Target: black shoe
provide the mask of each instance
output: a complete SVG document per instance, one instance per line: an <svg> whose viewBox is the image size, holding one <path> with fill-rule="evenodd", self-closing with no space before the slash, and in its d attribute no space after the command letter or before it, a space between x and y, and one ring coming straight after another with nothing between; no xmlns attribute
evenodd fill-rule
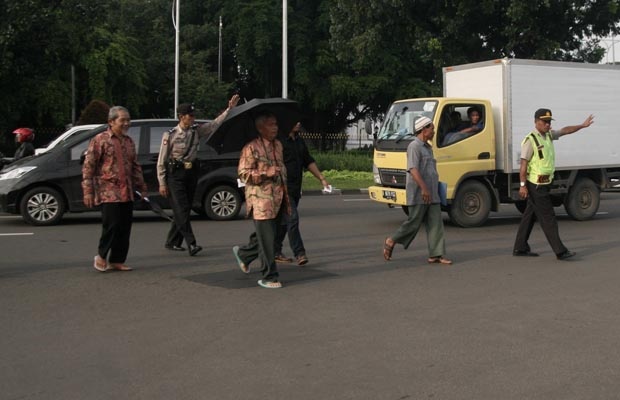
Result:
<svg viewBox="0 0 620 400"><path fill-rule="evenodd" d="M189 245L188 251L190 256L194 256L199 252L203 250L203 249L201 246L193 244L194 245Z"/></svg>
<svg viewBox="0 0 620 400"><path fill-rule="evenodd" d="M540 255L537 253L529 251L531 250L524 251L520 250L516 250L514 251L513 252L513 256L528 257L537 257Z"/></svg>
<svg viewBox="0 0 620 400"><path fill-rule="evenodd" d="M576 255L576 253L568 250L564 252L558 255L557 254L557 259L560 260L566 260Z"/></svg>
<svg viewBox="0 0 620 400"><path fill-rule="evenodd" d="M169 250L176 251L184 251L187 250L183 247L179 245L165 245L165 248Z"/></svg>

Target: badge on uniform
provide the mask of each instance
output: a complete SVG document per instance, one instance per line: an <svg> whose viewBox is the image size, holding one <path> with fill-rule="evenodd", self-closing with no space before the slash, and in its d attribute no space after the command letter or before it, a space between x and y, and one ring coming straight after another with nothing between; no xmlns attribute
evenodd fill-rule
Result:
<svg viewBox="0 0 620 400"><path fill-rule="evenodd" d="M193 165L191 161L184 161L184 168L187 170L193 169L192 168Z"/></svg>

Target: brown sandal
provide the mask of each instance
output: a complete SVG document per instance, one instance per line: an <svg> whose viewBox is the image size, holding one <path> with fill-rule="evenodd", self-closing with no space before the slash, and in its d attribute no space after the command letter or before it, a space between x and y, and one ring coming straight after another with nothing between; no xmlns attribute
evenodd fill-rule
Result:
<svg viewBox="0 0 620 400"><path fill-rule="evenodd" d="M442 256L438 256L440 257L432 257L428 259L428 263L438 263L446 265L450 265L453 263L452 260L447 259Z"/></svg>
<svg viewBox="0 0 620 400"><path fill-rule="evenodd" d="M386 261L390 261L395 244L393 241L391 247L388 243L388 237L385 238L383 249L383 256Z"/></svg>

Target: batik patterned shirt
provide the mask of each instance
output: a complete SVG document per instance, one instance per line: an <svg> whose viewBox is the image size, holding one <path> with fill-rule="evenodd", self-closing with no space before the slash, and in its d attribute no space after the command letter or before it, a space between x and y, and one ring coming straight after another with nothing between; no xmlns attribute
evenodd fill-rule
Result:
<svg viewBox="0 0 620 400"><path fill-rule="evenodd" d="M109 128L108 130L97 135L92 139L87 150L82 170L82 188L84 196L94 196L95 206L104 203L129 202L134 200L134 189L145 193L147 189L143 176L141 167L138 163L134 141L128 135L114 135Z"/></svg>
<svg viewBox="0 0 620 400"><path fill-rule="evenodd" d="M272 142L257 138L245 145L241 152L238 170L239 179L245 184L245 191L247 215L256 220L267 220L276 218L284 200L286 176L286 168L283 161L283 150L281 142L276 139ZM266 177L266 170L272 166L278 166L282 169L279 175L274 177Z"/></svg>

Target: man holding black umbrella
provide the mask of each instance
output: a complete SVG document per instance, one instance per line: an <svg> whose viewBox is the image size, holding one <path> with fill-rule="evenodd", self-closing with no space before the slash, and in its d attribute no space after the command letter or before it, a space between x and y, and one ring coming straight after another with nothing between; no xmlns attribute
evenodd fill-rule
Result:
<svg viewBox="0 0 620 400"><path fill-rule="evenodd" d="M170 198L174 219L167 236L165 247L170 250L183 251L182 243L184 239L188 247L189 256L194 256L203 249L197 244L190 222L191 207L196 185L199 168L196 157L200 138L209 136L217 129L228 114L229 110L236 106L239 100L239 96L234 94L228 103L228 108L213 121L199 125L195 125L195 108L193 104L185 103L179 105L177 109L179 124L163 135L157 165L157 169L159 184L159 191L162 196Z"/></svg>

